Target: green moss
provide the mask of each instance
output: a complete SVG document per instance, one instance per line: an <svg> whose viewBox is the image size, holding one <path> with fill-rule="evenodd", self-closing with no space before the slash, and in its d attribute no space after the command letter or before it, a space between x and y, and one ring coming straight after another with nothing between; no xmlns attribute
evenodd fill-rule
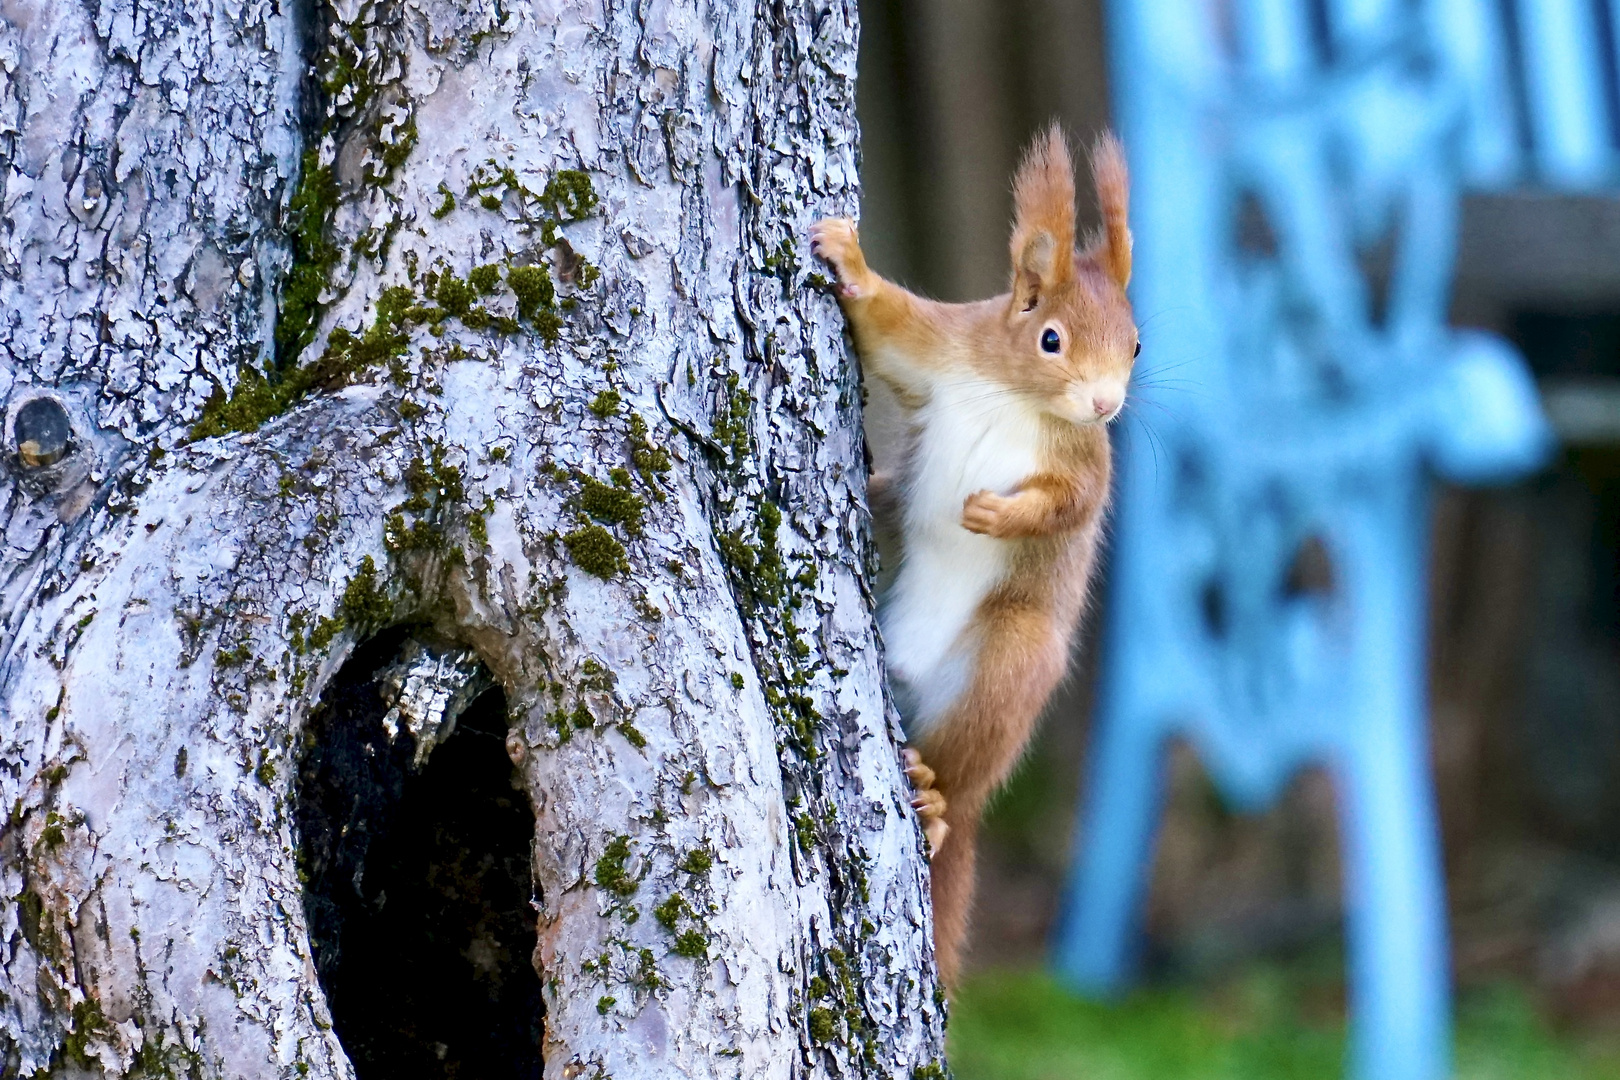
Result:
<svg viewBox="0 0 1620 1080"><path fill-rule="evenodd" d="M637 953L639 964L636 982L650 990L655 990L665 984L656 968L656 958L650 948L642 948Z"/></svg>
<svg viewBox="0 0 1620 1080"><path fill-rule="evenodd" d="M252 657L252 652L248 642L241 642L234 650L226 650L222 648L216 651L215 658L215 667L226 668L240 666L246 664Z"/></svg>
<svg viewBox="0 0 1620 1080"><path fill-rule="evenodd" d="M419 309L412 305L413 293L402 285L385 290L377 302L375 322L359 336L341 325L330 332L325 350L313 362L284 371L267 374L248 367L241 368L238 382L229 395L218 387L187 436L192 441L228 433L253 431L316 389L334 389L345 385L358 375L405 354L410 337L404 327Z"/></svg>
<svg viewBox="0 0 1620 1080"><path fill-rule="evenodd" d="M54 849L63 845L66 839L64 826L66 821L54 810L47 813L45 826L42 830L38 846L48 849Z"/></svg>
<svg viewBox="0 0 1620 1080"><path fill-rule="evenodd" d="M473 301L477 295L477 291L468 281L446 272L438 276L434 298L448 315L460 319L467 315Z"/></svg>
<svg viewBox="0 0 1620 1080"><path fill-rule="evenodd" d="M548 269L542 264L511 267L507 275L507 284L516 298L519 318L533 323L541 313L554 307L556 294Z"/></svg>
<svg viewBox="0 0 1620 1080"><path fill-rule="evenodd" d="M602 1015L606 1015L609 1011L616 1003L615 997L605 995L600 997L597 1003L597 1011Z"/></svg>
<svg viewBox="0 0 1620 1080"><path fill-rule="evenodd" d="M839 1033L835 1015L832 1010L826 1008L818 1007L809 1011L809 1028L811 1036L818 1042L829 1042L835 1039Z"/></svg>
<svg viewBox="0 0 1620 1080"><path fill-rule="evenodd" d="M916 1067L912 1073L912 1080L947 1080L947 1074L941 1063L936 1060L926 1065Z"/></svg>
<svg viewBox="0 0 1620 1080"><path fill-rule="evenodd" d="M369 95L369 89L364 87L364 80L361 75L352 65L342 58L328 53L329 66L322 79L322 88L329 97L335 97L352 86L358 87L360 92Z"/></svg>
<svg viewBox="0 0 1620 1080"><path fill-rule="evenodd" d="M772 274L781 274L786 279L791 278L799 266L796 250L791 240L784 238L776 249L766 254L763 261L763 269Z"/></svg>
<svg viewBox="0 0 1620 1080"><path fill-rule="evenodd" d="M341 610L347 624L365 628L377 628L383 626L392 618L393 606L386 593L378 586L376 566L371 556L367 555L363 559L358 571L345 587L341 602Z"/></svg>
<svg viewBox="0 0 1620 1080"><path fill-rule="evenodd" d="M546 715L546 723L556 731L559 737L559 744L571 741L574 726L572 718L568 712L560 709L551 712Z"/></svg>
<svg viewBox="0 0 1620 1080"><path fill-rule="evenodd" d="M575 564L591 574L607 581L630 568L626 548L600 525L592 524L575 529L561 538Z"/></svg>
<svg viewBox="0 0 1620 1080"><path fill-rule="evenodd" d="M322 617L311 632L308 638L308 648L313 651L323 650L329 645L335 636L345 628L344 619L340 616L334 617Z"/></svg>
<svg viewBox="0 0 1620 1080"><path fill-rule="evenodd" d="M627 866L630 855L630 838L626 835L618 835L610 841L594 867L594 880L598 886L615 895L624 898L634 895L638 891L639 882L628 874Z"/></svg>
<svg viewBox="0 0 1620 1080"><path fill-rule="evenodd" d="M41 925L44 918L44 900L33 890L25 890L17 899L19 924L26 941L37 950L42 947Z"/></svg>
<svg viewBox="0 0 1620 1080"><path fill-rule="evenodd" d="M584 660L581 666L581 688L589 691L604 692L612 691L618 680L613 672L592 656Z"/></svg>
<svg viewBox="0 0 1620 1080"><path fill-rule="evenodd" d="M802 853L808 856L814 853L816 842L816 825L813 817L807 813L801 813L795 819L795 833L797 841Z"/></svg>
<svg viewBox="0 0 1620 1080"><path fill-rule="evenodd" d="M447 463L447 449L441 445L433 445L428 458L415 455L403 474L408 489L413 498L422 502L407 507L414 510L425 509L445 503L458 503L466 497L459 467Z"/></svg>
<svg viewBox="0 0 1620 1080"><path fill-rule="evenodd" d="M62 1044L62 1051L65 1058L81 1068L88 1068L99 1065L99 1061L93 1059L89 1052L92 1042L99 1040L113 1040L115 1029L102 1012L98 1003L92 998L86 998L74 1004L72 1011L72 1025Z"/></svg>
<svg viewBox="0 0 1620 1080"><path fill-rule="evenodd" d="M267 788L273 788L277 777L277 771L273 763L269 759L267 751L262 748L259 752L257 766L254 772L258 781Z"/></svg>
<svg viewBox="0 0 1620 1080"><path fill-rule="evenodd" d="M287 400L262 374L251 368L242 368L237 384L228 396L220 386L206 402L198 420L189 431L187 439L194 441L230 432L253 431L286 408Z"/></svg>
<svg viewBox="0 0 1620 1080"><path fill-rule="evenodd" d="M742 673L733 672L730 677L731 683L735 689L740 690L745 689L746 681Z"/></svg>
<svg viewBox="0 0 1620 1080"><path fill-rule="evenodd" d="M390 174L406 161L418 140L418 133L414 117L399 129L395 142L384 147L381 157L387 173Z"/></svg>
<svg viewBox="0 0 1620 1080"><path fill-rule="evenodd" d="M677 868L689 874L699 875L706 873L713 867L713 856L707 847L700 846L689 851Z"/></svg>
<svg viewBox="0 0 1620 1080"><path fill-rule="evenodd" d="M756 577L759 592L766 602L775 605L781 603L786 593L787 577L778 546L778 534L782 519L781 509L769 500L763 500L759 507L759 534L760 538L758 571Z"/></svg>
<svg viewBox="0 0 1620 1080"><path fill-rule="evenodd" d="M683 915L691 915L691 909L689 903L679 894L673 894L654 910L655 919L670 932L675 932L679 918Z"/></svg>
<svg viewBox="0 0 1620 1080"><path fill-rule="evenodd" d="M629 437L631 461L643 481L654 493L654 497L662 502L665 494L654 484L654 477L669 472L673 463L667 450L652 443L648 436L648 425L638 414L632 414L629 419Z"/></svg>
<svg viewBox="0 0 1620 1080"><path fill-rule="evenodd" d="M539 202L555 216L563 220L578 220L590 214L599 203L588 174L578 170L560 170L550 180L539 196Z"/></svg>
<svg viewBox="0 0 1620 1080"><path fill-rule="evenodd" d="M460 507L465 500L465 490L459 467L448 464L444 446L434 445L427 460L418 455L407 465L403 476L409 497L392 508L384 523L384 542L391 552L424 551L440 553L453 560L465 560L465 553L449 541L445 523L448 511ZM478 541L483 517L477 512L468 515L469 533ZM414 520L407 521L406 514L413 515ZM488 539L486 530L480 543Z"/></svg>
<svg viewBox="0 0 1620 1080"><path fill-rule="evenodd" d="M555 311L540 311L533 320L533 325L536 333L548 344L554 344L559 340L562 326L562 321Z"/></svg>
<svg viewBox="0 0 1620 1080"><path fill-rule="evenodd" d="M621 733L631 745L637 749L645 749L648 743L646 737L629 721L623 721L618 726Z"/></svg>
<svg viewBox="0 0 1620 1080"><path fill-rule="evenodd" d="M606 418L615 414L619 411L621 403L621 397L617 391L609 389L600 392L595 396L589 406L590 411L601 418Z"/></svg>
<svg viewBox="0 0 1620 1080"><path fill-rule="evenodd" d="M789 600L789 577L779 549L779 530L783 520L781 510L771 501L762 499L757 510L756 523L758 543L750 543L740 529L717 534L717 541L723 556L738 582L755 603L770 608L778 608ZM798 655L807 656L810 650L806 647Z"/></svg>
<svg viewBox="0 0 1620 1080"><path fill-rule="evenodd" d="M752 574L757 564L757 555L754 549L744 538L740 531L731 531L718 535L717 541L726 562L736 572L744 576Z"/></svg>
<svg viewBox="0 0 1620 1080"><path fill-rule="evenodd" d="M338 202L339 190L331 168L320 164L318 150L310 149L303 157L299 184L289 202L293 261L282 290L281 304L275 338L280 363L287 364L313 339L315 322L320 310L319 297L339 256L338 248L325 238L325 231Z"/></svg>
<svg viewBox="0 0 1620 1080"><path fill-rule="evenodd" d="M704 959L707 955L708 939L701 931L692 928L678 935L672 950L677 955L692 959Z"/></svg>
<svg viewBox="0 0 1620 1080"><path fill-rule="evenodd" d="M443 197L441 204L430 212L435 219L442 219L448 216L456 207L456 201L454 195L441 183L439 187L439 192Z"/></svg>
<svg viewBox="0 0 1620 1080"><path fill-rule="evenodd" d="M191 441L232 432L255 430L312 392L340 388L373 369L387 367L402 386L409 375L401 360L407 353L412 325L428 324L435 335L443 334L445 320L456 319L469 329L516 333L521 325L509 317L492 315L484 306L473 306L477 297L499 288L498 267L478 266L463 280L447 270L426 274L422 299L409 286L397 285L384 290L376 303L374 321L360 334L341 326L331 329L321 355L307 364L291 366L294 359L313 338L317 312L313 299L303 300L296 265L285 292L280 333L301 319L296 339L282 354L282 366L264 373L244 366L230 395L218 388L189 432ZM555 342L562 323L553 310L555 294L544 266L512 268L507 277L521 314L547 342ZM324 286L331 266L325 265L308 283L316 297ZM420 404L400 402L401 415L410 420L422 412ZM444 355L448 360L466 356L457 346ZM438 307L428 307L423 299L430 298Z"/></svg>
<svg viewBox="0 0 1620 1080"><path fill-rule="evenodd" d="M750 439L747 420L751 402L746 392L742 390L738 373L730 373L726 380L726 390L713 423L713 437L720 446L728 450L731 461L734 465L748 457Z"/></svg>
<svg viewBox="0 0 1620 1080"><path fill-rule="evenodd" d="M580 508L592 518L600 522L624 526L627 534L633 537L642 535L645 510L645 502L630 489L630 475L623 469L613 469L610 475L613 484L604 484L588 476L583 479L579 498Z"/></svg>

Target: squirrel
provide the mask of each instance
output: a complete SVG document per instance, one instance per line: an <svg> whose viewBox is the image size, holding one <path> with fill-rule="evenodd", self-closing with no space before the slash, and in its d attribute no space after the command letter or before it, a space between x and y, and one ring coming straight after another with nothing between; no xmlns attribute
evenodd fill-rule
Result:
<svg viewBox="0 0 1620 1080"><path fill-rule="evenodd" d="M1107 425L1120 413L1140 339L1126 291L1131 271L1127 168L1119 141L1107 132L1097 139L1090 158L1103 226L1081 251L1076 249L1074 170L1063 133L1055 123L1027 150L1015 179L1011 289L1002 296L956 305L922 298L869 270L850 219L824 218L810 229L811 251L828 262L862 368L892 386L907 415L910 440L895 473L872 476L872 502L897 505L903 551L897 577L880 601L879 614L893 688L911 741L904 760L930 850L936 960L945 985L956 985L974 886L975 840L982 807L1018 762L1049 696L1065 676L1072 638L1083 613L1110 490L1111 454Z"/></svg>

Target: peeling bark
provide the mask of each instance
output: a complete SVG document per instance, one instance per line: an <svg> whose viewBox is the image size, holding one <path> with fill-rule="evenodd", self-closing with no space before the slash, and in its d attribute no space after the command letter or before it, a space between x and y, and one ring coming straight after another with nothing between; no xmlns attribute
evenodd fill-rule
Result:
<svg viewBox="0 0 1620 1080"><path fill-rule="evenodd" d="M249 0L6 0L0 11L0 399L6 403L0 617L0 1075L348 1076L305 927L293 785L307 718L356 646L398 625L472 651L506 696L508 745L535 813L534 875L548 1077L940 1075L943 1019L932 970L926 869L899 762L872 614L858 382L835 309L801 239L810 220L855 209L854 3L328 0L298 6ZM42 394L62 403L73 437L59 462L16 451L18 412ZM448 693L408 664L398 675L402 724L420 738Z"/></svg>

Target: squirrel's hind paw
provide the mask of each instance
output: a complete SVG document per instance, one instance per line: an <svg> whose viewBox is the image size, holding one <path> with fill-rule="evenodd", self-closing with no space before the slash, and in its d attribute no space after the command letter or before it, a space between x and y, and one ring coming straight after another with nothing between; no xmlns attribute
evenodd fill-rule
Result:
<svg viewBox="0 0 1620 1080"><path fill-rule="evenodd" d="M935 776L934 771L922 762L920 755L916 750L908 748L903 751L906 775L910 779L913 789L911 804L919 819L929 846L930 857L938 854L949 831L949 824L943 819L949 805L943 794L933 787Z"/></svg>

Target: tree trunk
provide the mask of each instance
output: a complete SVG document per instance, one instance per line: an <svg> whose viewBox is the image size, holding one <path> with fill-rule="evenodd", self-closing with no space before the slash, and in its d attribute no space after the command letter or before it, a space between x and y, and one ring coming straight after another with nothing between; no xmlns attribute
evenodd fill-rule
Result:
<svg viewBox="0 0 1620 1080"><path fill-rule="evenodd" d="M333 990L366 947L403 973L428 952L513 980L493 854L470 870L458 844L523 822L521 919L543 998L546 1077L940 1076L943 1018L932 971L926 868L900 765L872 615L858 383L835 304L806 256L805 226L855 205L854 0L740 3L511 0L13 0L0 6L0 398L6 405L0 608L0 1075L349 1076L421 1042L450 1069L463 1049L430 1039L434 991L385 974ZM479 925L376 940L418 887L474 905ZM429 870L379 886L382 853ZM396 1039L374 1025L395 1004Z"/></svg>

